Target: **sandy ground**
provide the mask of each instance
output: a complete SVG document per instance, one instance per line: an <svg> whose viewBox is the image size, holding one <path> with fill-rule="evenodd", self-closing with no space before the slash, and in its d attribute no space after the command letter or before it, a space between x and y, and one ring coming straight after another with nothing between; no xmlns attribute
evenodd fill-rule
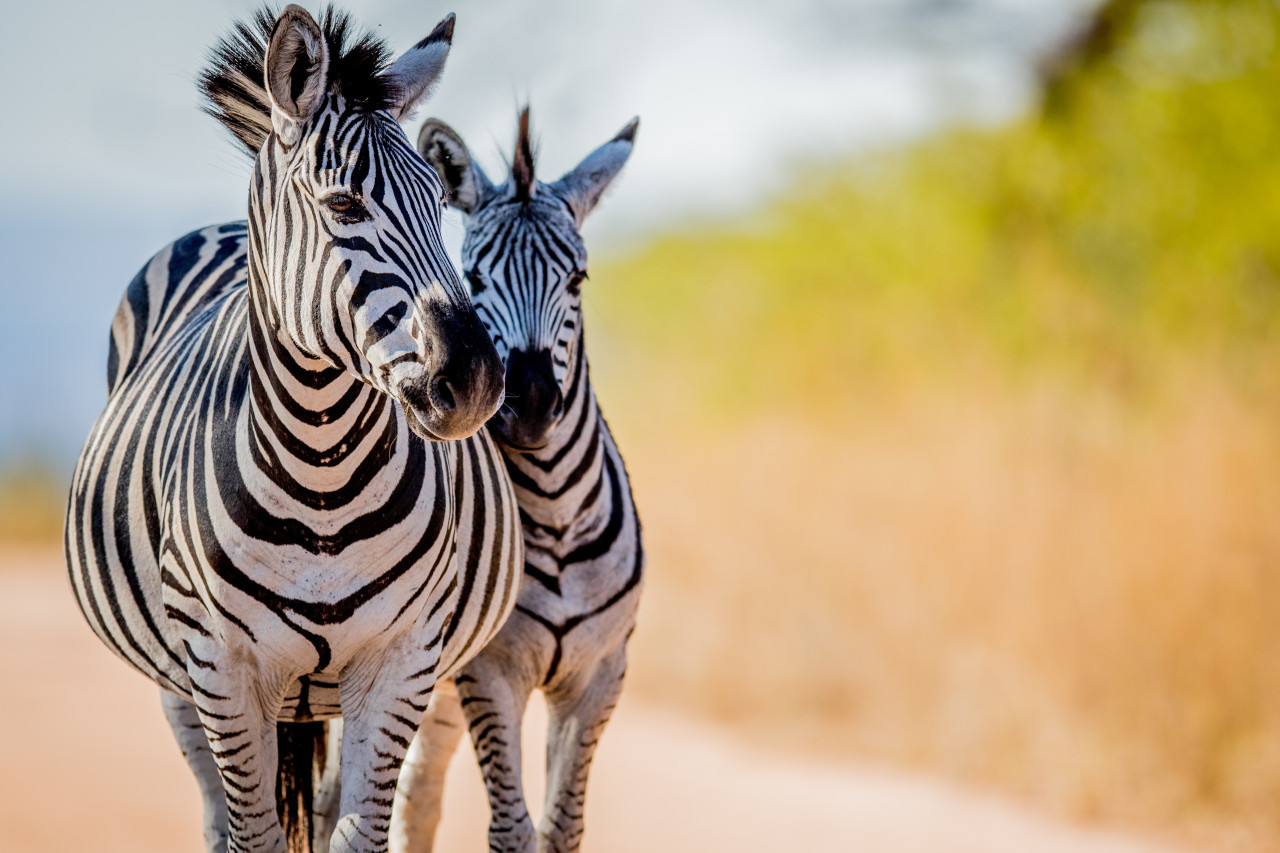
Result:
<svg viewBox="0 0 1280 853"><path fill-rule="evenodd" d="M1002 800L925 777L853 765L803 762L756 749L708 726L624 701L597 754L588 809L587 850L619 853L646 851L779 851L893 853L1172 853L1171 847L1064 825ZM0 554L0 816L6 851L61 851L197 853L201 848L198 794L163 720L155 687L108 653L82 621L63 576L60 557L48 552ZM460 749L453 763L439 850L484 852L487 807L469 749ZM527 757L542 755L545 711L536 703L527 719ZM534 773L528 773L530 800L538 802L542 788Z"/></svg>

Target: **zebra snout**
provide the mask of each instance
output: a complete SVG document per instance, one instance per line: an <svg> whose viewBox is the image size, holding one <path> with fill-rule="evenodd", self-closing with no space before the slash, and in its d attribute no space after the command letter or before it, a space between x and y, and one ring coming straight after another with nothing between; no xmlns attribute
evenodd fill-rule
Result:
<svg viewBox="0 0 1280 853"><path fill-rule="evenodd" d="M530 352L514 348L509 354L506 372L507 401L494 422L494 428L502 443L516 450L537 450L547 445L550 433L564 415L564 395L555 377L550 350L542 349Z"/></svg>
<svg viewBox="0 0 1280 853"><path fill-rule="evenodd" d="M449 347L436 347L439 363L436 369L424 372L402 386L400 396L410 417L410 423L418 434L430 440L454 440L464 438L476 432L498 409L504 393L504 376L501 363L489 337L480 328L481 337L466 335Z"/></svg>

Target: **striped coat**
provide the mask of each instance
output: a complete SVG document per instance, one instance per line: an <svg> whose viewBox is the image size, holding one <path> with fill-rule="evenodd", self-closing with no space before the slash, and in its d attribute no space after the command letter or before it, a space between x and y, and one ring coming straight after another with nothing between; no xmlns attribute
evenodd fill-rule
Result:
<svg viewBox="0 0 1280 853"><path fill-rule="evenodd" d="M279 851L306 846L313 756L305 722L344 714L342 797L334 851L385 851L396 773L438 681L486 643L513 604L522 556L514 497L495 446L479 428L502 401L501 363L443 249L440 233L442 183L417 155L396 122L419 102L441 72L452 34L452 16L393 64L376 38L351 38L346 17L329 11L321 22L292 5L276 18L264 12L221 44L201 82L213 111L255 156L247 222L196 231L157 255L130 285L112 328L108 403L89 435L74 475L64 542L72 583L87 621L109 648L164 689L166 714L206 797L206 843L211 851Z"/></svg>
<svg viewBox="0 0 1280 853"><path fill-rule="evenodd" d="M519 505L527 555L517 609L498 636L455 677L460 703L450 709L441 698L424 721L422 731L433 734L410 752L399 785L393 847L413 853L430 850L438 817L442 775L452 746L440 731L460 733L464 717L486 782L491 808L489 847L495 851L576 851L581 843L589 765L622 689L628 640L634 627L645 570L641 530L625 467L591 388L583 342L581 295L586 280L586 253L578 228L632 151L636 121L558 181L548 184L535 181L527 109L522 115L510 179L495 188L481 172L456 134L444 124L429 121L419 136L419 149L450 186L450 199L467 214L462 264L478 311L506 364L508 401L489 427L502 447ZM549 710L547 794L542 824L534 830L522 793L520 732L527 700L534 689L544 692Z"/></svg>

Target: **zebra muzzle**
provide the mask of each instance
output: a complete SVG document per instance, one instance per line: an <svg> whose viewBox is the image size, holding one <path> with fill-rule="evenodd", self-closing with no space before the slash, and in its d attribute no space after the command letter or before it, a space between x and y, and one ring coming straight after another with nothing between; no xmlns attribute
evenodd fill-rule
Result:
<svg viewBox="0 0 1280 853"><path fill-rule="evenodd" d="M431 440L455 440L465 438L476 432L498 409L504 394L504 374L501 362L490 338L472 312L471 316L433 324L445 326L449 334L438 334L439 344L433 347L438 366L401 385L400 396L405 406L411 428L422 437Z"/></svg>
<svg viewBox="0 0 1280 853"><path fill-rule="evenodd" d="M551 432L564 414L564 397L555 377L550 349L531 350L513 349L508 356L506 372L507 401L492 422L492 428L502 442L513 449L528 451L541 449L547 442Z"/></svg>

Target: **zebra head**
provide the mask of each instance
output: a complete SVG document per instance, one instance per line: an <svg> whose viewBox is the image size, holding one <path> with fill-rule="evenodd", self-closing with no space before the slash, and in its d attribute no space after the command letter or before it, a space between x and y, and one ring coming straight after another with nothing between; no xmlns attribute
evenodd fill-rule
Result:
<svg viewBox="0 0 1280 853"><path fill-rule="evenodd" d="M536 180L527 106L521 113L509 178L500 186L493 185L471 157L465 144L451 128L436 119L427 120L419 134L418 150L442 177L447 189L447 201L466 215L466 231L462 251L463 268L480 318L492 337L506 369L507 401L490 425L504 444L521 451L541 449L564 414L564 403L582 354L581 289L587 278L587 254L579 229L630 155L639 121L633 118L617 135L587 156L580 164L552 184Z"/></svg>
<svg viewBox="0 0 1280 853"><path fill-rule="evenodd" d="M443 70L453 34L453 15L393 63L388 63L384 44L368 35L348 40L348 16L327 9L319 25L304 9L290 5L276 17L264 10L220 45L202 82L211 110L255 156L250 203L250 290L254 312L289 358L322 374L340 368L402 403L410 428L427 440L446 440L469 436L497 410L503 394L503 366L448 258L440 233L444 187L438 175L418 155L398 124L425 98Z"/></svg>

